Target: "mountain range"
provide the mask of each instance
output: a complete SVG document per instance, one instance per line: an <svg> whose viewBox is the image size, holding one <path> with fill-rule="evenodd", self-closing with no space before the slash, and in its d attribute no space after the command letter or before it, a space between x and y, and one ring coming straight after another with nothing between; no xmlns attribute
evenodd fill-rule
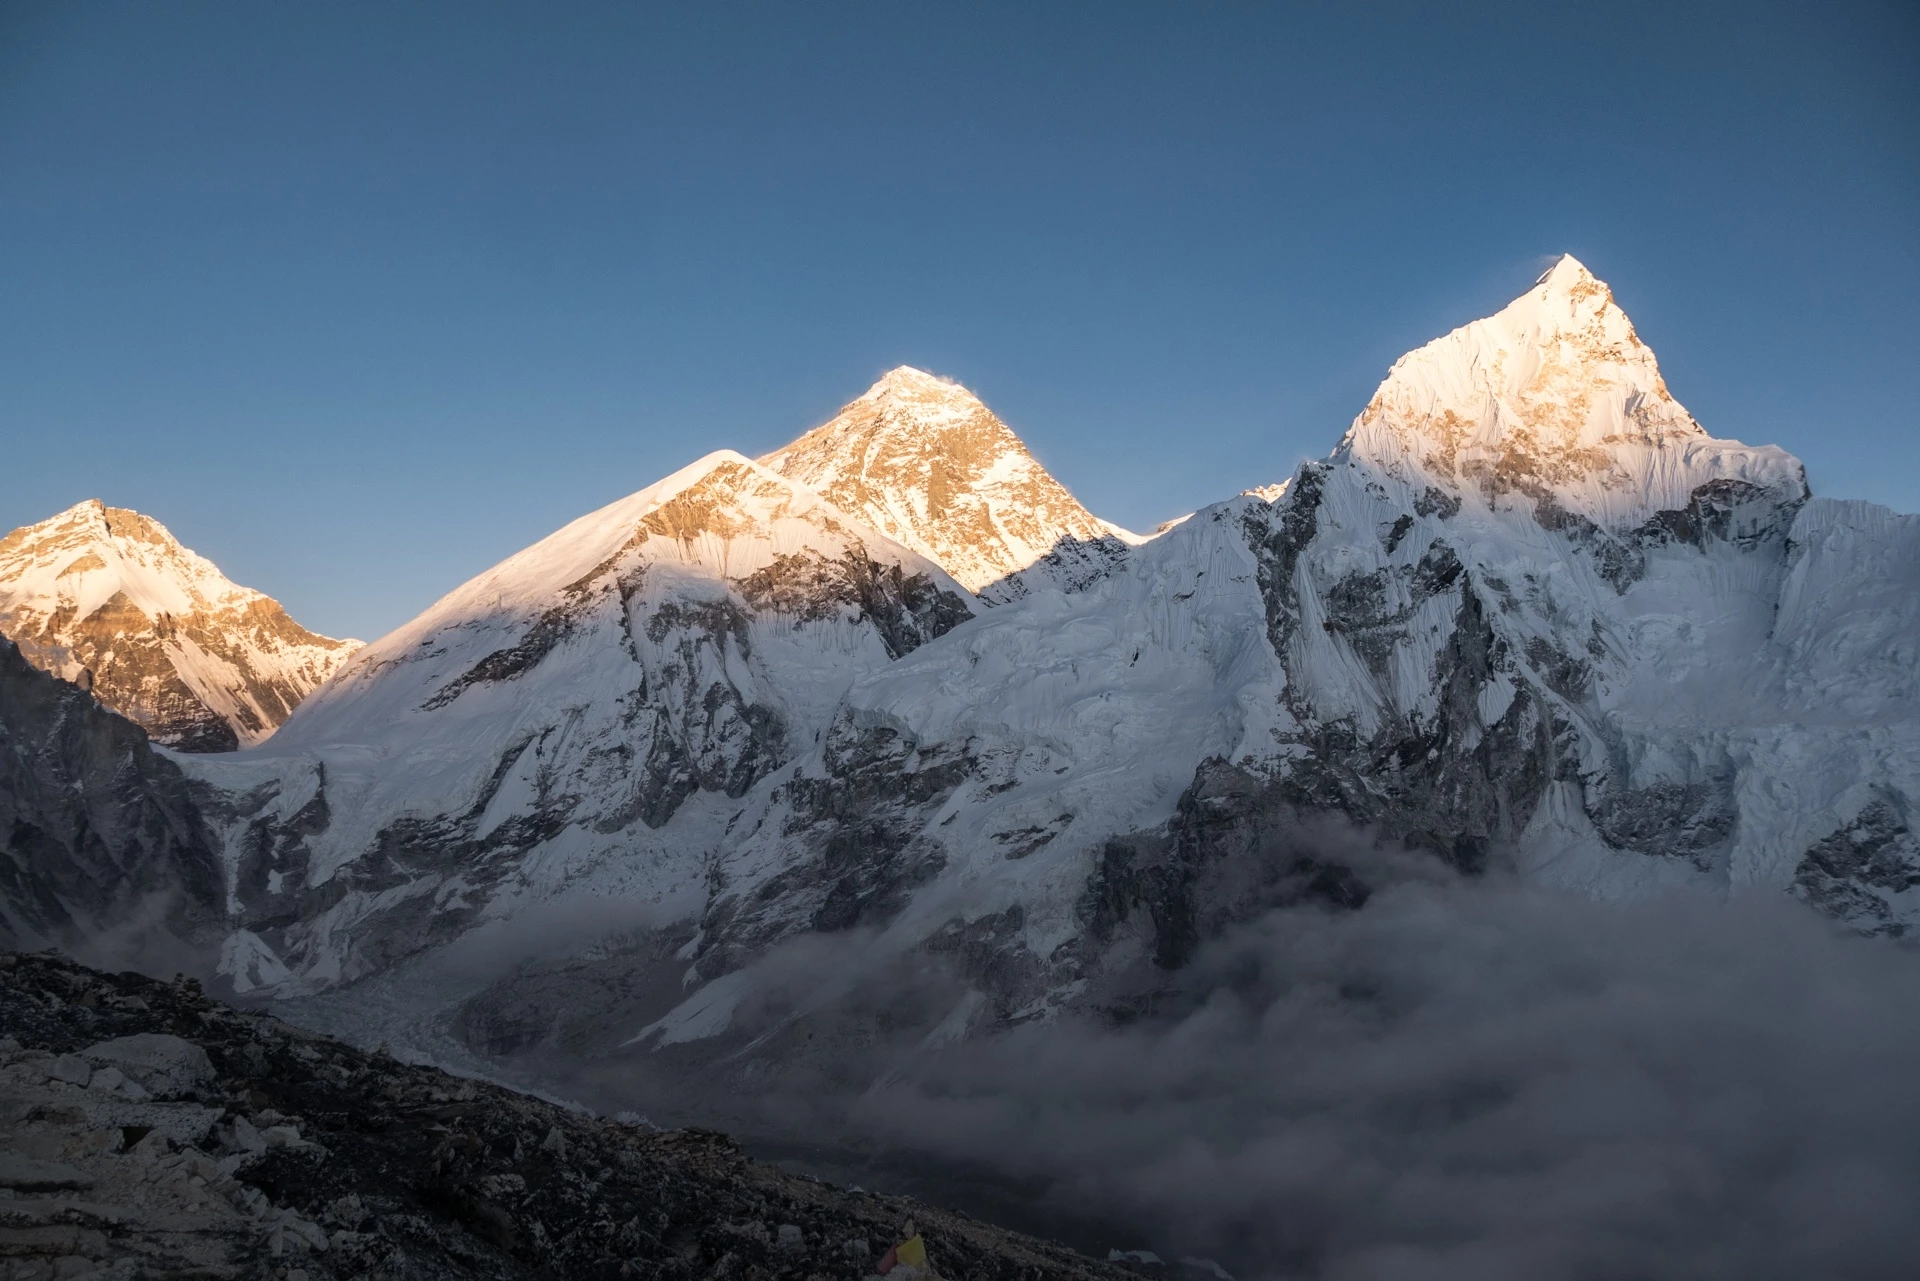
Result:
<svg viewBox="0 0 1920 1281"><path fill-rule="evenodd" d="M1365 903L1382 853L1626 899L1679 889L1792 896L1863 934L1899 935L1920 922L1920 518L1810 494L1800 462L1779 449L1711 437L1679 403L1608 287L1567 256L1511 305L1402 357L1329 455L1142 538L1092 515L962 386L911 368L894 369L831 421L758 461L723 450L553 533L368 646L313 636L138 515L88 502L0 541L0 677L24 692L0 710L0 774L12 809L5 925L18 941L102 946L131 928L202 951L234 991L294 999L407 972L454 945L597 903L617 925L460 994L455 1025L475 1053L652 1054L704 1073L752 1043L761 1059L802 1060L814 1035L861 1036L885 1019L935 1043L1076 1008L1127 1009L1223 930L1278 905ZM737 1016L781 991L800 941L844 942L836 979L751 1036ZM833 995L906 964L938 971L940 997L885 1016ZM181 865L169 902L134 910L116 866L160 893L169 859ZM151 735L138 743L82 692Z"/></svg>

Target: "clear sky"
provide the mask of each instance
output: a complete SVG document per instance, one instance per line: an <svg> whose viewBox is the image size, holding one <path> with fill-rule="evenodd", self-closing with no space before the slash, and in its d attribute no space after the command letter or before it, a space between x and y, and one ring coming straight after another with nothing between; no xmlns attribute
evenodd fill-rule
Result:
<svg viewBox="0 0 1920 1281"><path fill-rule="evenodd" d="M1552 254L1571 250L1614 287L1683 402L1716 434L1783 445L1807 461L1816 491L1920 508L1920 5L1889 3L1267 5L1189 4L26 4L0 0L0 531L93 497L146 512L316 630L371 638L534 538L719 446L758 454L823 421L887 367L911 362L976 389L1095 512L1138 529L1285 474L1331 447L1397 355L1521 293Z"/></svg>

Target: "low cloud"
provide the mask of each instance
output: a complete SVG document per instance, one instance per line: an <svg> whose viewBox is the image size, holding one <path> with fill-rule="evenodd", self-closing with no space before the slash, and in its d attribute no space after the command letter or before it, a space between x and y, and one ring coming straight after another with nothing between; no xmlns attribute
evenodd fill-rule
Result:
<svg viewBox="0 0 1920 1281"><path fill-rule="evenodd" d="M1914 951L1840 935L1791 902L1684 898L1622 907L1492 880L1427 880L1386 887L1359 912L1280 911L1228 934L1176 976L1175 1013L1122 1028L1084 1020L1035 1025L926 1057L845 1105L848 1133L1046 1184L1061 1213L1095 1212L1139 1224L1143 1243L1217 1256L1244 1276L1355 1279L1897 1276L1920 1252L1920 960Z"/></svg>
<svg viewBox="0 0 1920 1281"><path fill-rule="evenodd" d="M580 947L600 929L634 927L633 905L577 905L503 929L448 966L465 984L534 957L490 994L475 1025L528 1046L516 1070L599 1106L736 1129L832 1178L900 1188L1077 1241L1216 1258L1244 1280L1447 1281L1451 1278L1869 1278L1910 1276L1920 1239L1920 950L1844 934L1784 897L1688 895L1616 906L1491 875L1460 879L1438 863L1348 841L1336 850L1375 890L1359 911L1296 907L1226 930L1176 973L1153 972L1152 1015L1123 1024L1090 1013L951 1042L936 1029L980 1005L940 955L889 950L882 935L854 933L793 939L756 962L722 1036L619 1048L684 996L676 932Z"/></svg>

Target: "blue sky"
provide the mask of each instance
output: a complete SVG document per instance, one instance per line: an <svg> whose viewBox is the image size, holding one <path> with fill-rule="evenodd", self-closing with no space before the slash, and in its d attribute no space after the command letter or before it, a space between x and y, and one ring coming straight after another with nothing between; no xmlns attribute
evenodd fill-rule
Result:
<svg viewBox="0 0 1920 1281"><path fill-rule="evenodd" d="M236 579L275 594L309 627L371 638L522 545L718 446L760 453L823 421L887 367L907 362L956 377L978 391L1097 513L1139 528L1287 473L1330 447L1400 353L1506 302L1558 251L1572 251L1614 287L1681 399L1715 434L1784 445L1807 461L1816 491L1920 508L1920 33L1912 4L1278 5L7 5L0 7L0 530L95 496L154 515Z"/></svg>

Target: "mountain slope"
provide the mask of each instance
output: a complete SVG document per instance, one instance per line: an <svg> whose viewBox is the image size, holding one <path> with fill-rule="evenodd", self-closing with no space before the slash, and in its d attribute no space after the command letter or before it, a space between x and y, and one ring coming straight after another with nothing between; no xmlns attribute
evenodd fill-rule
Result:
<svg viewBox="0 0 1920 1281"><path fill-rule="evenodd" d="M101 706L85 693L29 665L14 644L0 638L0 949L57 946L103 965L206 972L226 926L217 841L203 823L179 767L151 747L141 728Z"/></svg>
<svg viewBox="0 0 1920 1281"><path fill-rule="evenodd" d="M511 907L514 894L540 898L580 882L656 904L699 895L704 859L741 795L812 745L850 681L970 619L971 597L934 565L857 524L815 494L733 452L719 451L649 488L580 519L452 592L416 619L361 652L260 751L192 765L227 820L239 920L260 925L236 935L226 965L245 984L281 982L291 969L318 983L352 977Z"/></svg>
<svg viewBox="0 0 1920 1281"><path fill-rule="evenodd" d="M818 491L842 510L939 564L989 605L1015 599L1042 585L1073 589L1094 580L1124 559L1128 547L1144 540L1092 515L1033 458L1016 436L974 395L958 384L903 365L889 372L835 418L761 460L767 466Z"/></svg>
<svg viewBox="0 0 1920 1281"><path fill-rule="evenodd" d="M1679 886L1797 894L1864 932L1899 933L1920 922L1920 849L1910 825L1920 788L1913 596L1906 591L1918 521L1859 505L1809 502L1800 464L1781 450L1710 437L1670 396L1654 359L1602 283L1565 258L1511 306L1403 358L1332 454L1285 485L1201 510L1081 593L1028 598L855 684L815 754L753 794L719 860L694 959L705 986L645 1026L646 1043L673 1047L726 1034L731 1011L776 977L757 960L783 939L857 923L880 930L863 963L877 968L909 954L945 958L976 997L961 1023L1026 1018L1059 1002L1129 1000L1227 924L1308 897L1351 908L1369 893L1354 857L1373 841L1425 851L1472 873L1499 859L1538 880L1622 898Z"/></svg>
<svg viewBox="0 0 1920 1281"><path fill-rule="evenodd" d="M274 600L228 581L213 564L180 545L164 527L142 514L89 501L0 539L0 628L36 666L89 688L102 703L145 727L156 741L185 751L223 751L265 738L359 646L357 641L324 638L299 627Z"/></svg>
<svg viewBox="0 0 1920 1281"><path fill-rule="evenodd" d="M1224 927L1280 903L1363 904L1374 846L1409 849L1472 873L1499 862L1537 880L1621 898L1676 887L1795 894L1860 931L1899 934L1920 919L1920 717L1915 717L1915 518L1809 498L1799 463L1781 450L1710 437L1670 395L1654 359L1604 285L1568 258L1502 312L1448 334L1398 362L1332 453L1287 481L1204 509L1067 591L1029 591L974 619L966 591L925 560L781 473L724 452L580 521L488 572L360 655L261 750L190 764L224 830L235 923L225 966L237 983L296 992L368 975L471 930L536 919L556 901L618 900L625 943L566 970L593 1000L493 992L466 1021L490 1047L641 1041L699 1061L743 1001L764 999L802 936L856 949L849 974L909 963L944 968L970 1005L917 1011L949 1033L1096 1000L1121 1008ZM902 411L869 403L809 458L861 460L857 427L885 446ZM945 404L964 394L916 373L891 380ZM908 486L851 495L885 507Z"/></svg>

